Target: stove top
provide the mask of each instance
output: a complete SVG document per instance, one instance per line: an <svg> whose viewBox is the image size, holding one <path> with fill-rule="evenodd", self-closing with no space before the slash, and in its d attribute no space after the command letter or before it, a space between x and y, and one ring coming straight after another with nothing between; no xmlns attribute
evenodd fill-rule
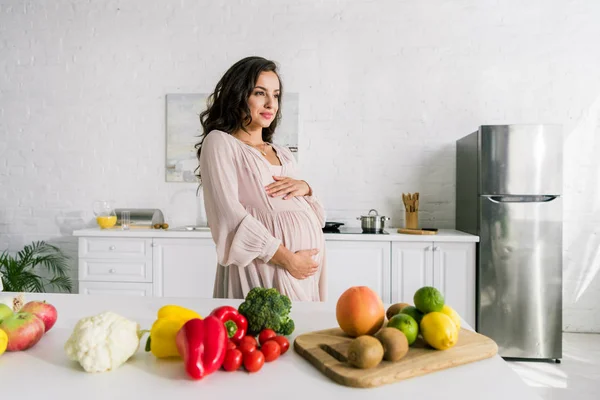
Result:
<svg viewBox="0 0 600 400"><path fill-rule="evenodd" d="M388 235L389 233L384 230L383 232L370 233L366 233L362 231L362 228L342 227L339 228L323 229L324 234L325 233L344 234L353 234L374 235Z"/></svg>

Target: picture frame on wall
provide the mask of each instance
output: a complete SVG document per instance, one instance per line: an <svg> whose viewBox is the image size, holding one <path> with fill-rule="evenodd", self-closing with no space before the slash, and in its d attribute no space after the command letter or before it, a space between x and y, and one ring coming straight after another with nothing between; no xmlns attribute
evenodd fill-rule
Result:
<svg viewBox="0 0 600 400"><path fill-rule="evenodd" d="M206 109L209 93L190 93L186 94L166 94L166 145L165 178L167 182L178 182L197 183L196 170L198 163L195 146L199 142L202 131L199 117L200 113ZM299 93L286 93L283 99L281 107L282 113L282 119L273 137L274 143L288 148L297 159L298 155L299 111Z"/></svg>

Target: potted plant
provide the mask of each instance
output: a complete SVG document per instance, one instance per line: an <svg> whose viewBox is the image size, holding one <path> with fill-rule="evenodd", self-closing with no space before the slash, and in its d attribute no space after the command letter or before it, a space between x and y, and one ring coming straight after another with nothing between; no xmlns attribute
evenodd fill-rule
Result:
<svg viewBox="0 0 600 400"><path fill-rule="evenodd" d="M63 292L71 292L72 288L72 281L66 274L68 267L67 260L70 258L62 252L59 248L43 241L38 241L26 246L13 257L5 250L0 256L0 286L1 290L13 292L46 292L47 288L51 287ZM38 274L41 269L45 269L48 273L48 277L42 276Z"/></svg>

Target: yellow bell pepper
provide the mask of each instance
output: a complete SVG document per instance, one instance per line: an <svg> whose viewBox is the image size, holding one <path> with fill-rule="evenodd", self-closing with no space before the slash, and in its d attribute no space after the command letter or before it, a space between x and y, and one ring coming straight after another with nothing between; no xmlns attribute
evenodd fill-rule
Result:
<svg viewBox="0 0 600 400"><path fill-rule="evenodd" d="M153 355L159 358L175 357L179 355L176 344L176 335L183 325L188 321L195 318L202 319L200 315L194 311L186 308L175 305L166 305L159 309L157 315L157 319L153 324L150 330L150 335L146 344L146 351L151 351Z"/></svg>

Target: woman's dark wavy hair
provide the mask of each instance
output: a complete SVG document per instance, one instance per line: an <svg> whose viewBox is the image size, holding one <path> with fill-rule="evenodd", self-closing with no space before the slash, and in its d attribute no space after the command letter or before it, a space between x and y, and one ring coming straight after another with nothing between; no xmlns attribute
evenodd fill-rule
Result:
<svg viewBox="0 0 600 400"><path fill-rule="evenodd" d="M275 62L260 57L252 56L243 59L235 63L224 75L217 84L213 93L208 97L207 104L208 108L200 114L200 120L203 130L200 142L195 145L198 161L200 158L203 141L212 130L219 130L231 134L241 129L245 131L245 126L252 122L247 100L254 89L260 73L270 71L278 75L280 87L279 102L279 107L274 119L270 126L262 129L262 141L272 143L272 137L281 118L281 102L283 90ZM199 165L197 170L197 176L201 181L201 173Z"/></svg>

